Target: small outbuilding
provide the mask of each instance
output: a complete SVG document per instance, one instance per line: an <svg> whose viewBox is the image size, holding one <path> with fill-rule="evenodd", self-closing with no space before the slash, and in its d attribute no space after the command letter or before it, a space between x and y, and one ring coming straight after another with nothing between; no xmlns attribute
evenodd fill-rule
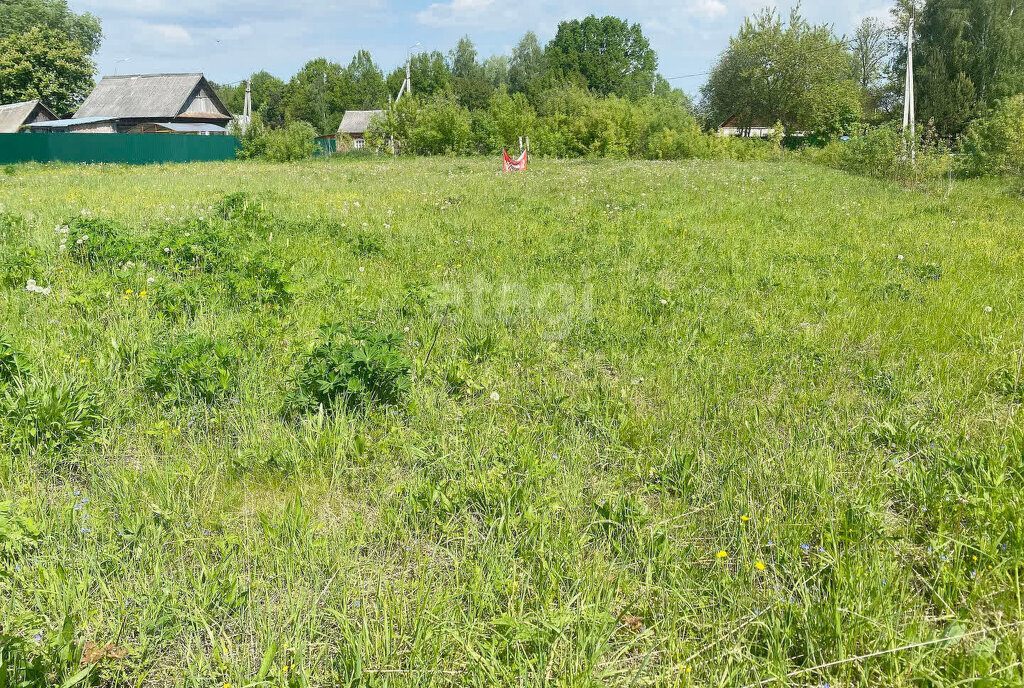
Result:
<svg viewBox="0 0 1024 688"><path fill-rule="evenodd" d="M32 100L23 102L0 105L0 133L16 133L26 126L40 122L57 120L58 118L48 107L39 100Z"/></svg>
<svg viewBox="0 0 1024 688"><path fill-rule="evenodd" d="M348 136L352 141L352 148L361 149L365 147L365 136L372 118L382 114L382 110L347 110L344 115L338 129L339 138L338 145L338 150L344 150L341 140Z"/></svg>
<svg viewBox="0 0 1024 688"><path fill-rule="evenodd" d="M740 120L738 116L733 116L721 124L718 130L720 136L734 136L758 138L770 137L775 135L775 126L766 126L756 120L744 126L740 124Z"/></svg>

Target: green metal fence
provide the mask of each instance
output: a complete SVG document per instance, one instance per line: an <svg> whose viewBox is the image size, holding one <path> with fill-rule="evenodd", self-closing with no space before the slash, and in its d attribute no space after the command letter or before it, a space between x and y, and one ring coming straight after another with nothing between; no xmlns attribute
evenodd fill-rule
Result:
<svg viewBox="0 0 1024 688"><path fill-rule="evenodd" d="M41 162L57 161L79 163L116 163L141 164L171 162L214 161L235 159L238 142L234 136L224 135L205 136L181 134L120 134L98 133L55 133L30 133L0 134L0 164L34 161Z"/></svg>

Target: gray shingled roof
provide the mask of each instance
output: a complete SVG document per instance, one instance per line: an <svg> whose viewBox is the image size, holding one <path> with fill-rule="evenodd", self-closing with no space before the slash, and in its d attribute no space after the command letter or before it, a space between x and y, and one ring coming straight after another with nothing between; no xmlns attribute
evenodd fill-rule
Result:
<svg viewBox="0 0 1024 688"><path fill-rule="evenodd" d="M41 104L39 100L28 101L3 105L0 105L0 133L14 133L18 132L20 128L32 114L37 106L41 106L50 117L55 119L56 117L46 106Z"/></svg>
<svg viewBox="0 0 1024 688"><path fill-rule="evenodd" d="M369 126L370 121L373 116L382 114L382 110L349 110L344 113L343 118L339 126L338 132L348 134L361 134L366 132Z"/></svg>
<svg viewBox="0 0 1024 688"><path fill-rule="evenodd" d="M75 114L76 118L99 116L126 118L174 118L182 111L192 93L200 83L207 83L201 73L168 74L109 76L103 78ZM210 88L210 92L222 111L218 114L229 115L227 110Z"/></svg>

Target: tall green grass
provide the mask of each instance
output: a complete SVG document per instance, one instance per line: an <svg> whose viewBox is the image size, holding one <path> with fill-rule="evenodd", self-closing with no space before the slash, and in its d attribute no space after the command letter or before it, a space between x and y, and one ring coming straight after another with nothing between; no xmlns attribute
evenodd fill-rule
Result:
<svg viewBox="0 0 1024 688"><path fill-rule="evenodd" d="M911 189L795 162L538 162L527 174L502 175L492 159L365 160L276 165L250 163L140 167L17 166L0 178L0 686L59 684L226 686L654 685L1011 686L1024 682L1020 576L1024 541L1022 401L1024 206L995 182L974 181ZM345 328L344 346L323 345L323 326Z"/></svg>

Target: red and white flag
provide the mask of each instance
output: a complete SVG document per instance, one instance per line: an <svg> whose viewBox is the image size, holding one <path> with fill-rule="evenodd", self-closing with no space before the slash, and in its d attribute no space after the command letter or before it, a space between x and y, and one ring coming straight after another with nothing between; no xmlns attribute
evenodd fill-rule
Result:
<svg viewBox="0 0 1024 688"><path fill-rule="evenodd" d="M508 172L527 169L528 154L528 150L524 150L518 158L514 159L508 154L507 150L503 149L503 171Z"/></svg>

